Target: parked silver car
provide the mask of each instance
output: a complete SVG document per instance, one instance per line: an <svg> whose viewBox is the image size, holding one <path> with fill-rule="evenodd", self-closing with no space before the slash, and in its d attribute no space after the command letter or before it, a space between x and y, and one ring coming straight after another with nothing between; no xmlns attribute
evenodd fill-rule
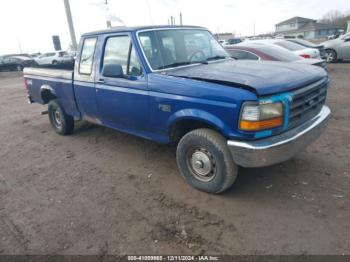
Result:
<svg viewBox="0 0 350 262"><path fill-rule="evenodd" d="M326 60L331 63L340 60L350 60L350 33L341 36L336 39L330 40L323 43L324 47L326 51Z"/></svg>

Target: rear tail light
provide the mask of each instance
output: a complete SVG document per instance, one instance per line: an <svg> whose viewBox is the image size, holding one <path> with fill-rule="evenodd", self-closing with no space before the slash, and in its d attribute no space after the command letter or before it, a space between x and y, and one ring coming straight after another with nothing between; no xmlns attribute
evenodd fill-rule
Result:
<svg viewBox="0 0 350 262"><path fill-rule="evenodd" d="M302 57L307 59L312 57L311 56L307 54L300 54L301 58Z"/></svg>
<svg viewBox="0 0 350 262"><path fill-rule="evenodd" d="M23 78L24 82L24 85L26 89L27 91L28 89L27 83L25 78Z"/></svg>
<svg viewBox="0 0 350 262"><path fill-rule="evenodd" d="M25 87L28 92L28 82L26 82L30 80L28 80L24 78L23 77Z"/></svg>

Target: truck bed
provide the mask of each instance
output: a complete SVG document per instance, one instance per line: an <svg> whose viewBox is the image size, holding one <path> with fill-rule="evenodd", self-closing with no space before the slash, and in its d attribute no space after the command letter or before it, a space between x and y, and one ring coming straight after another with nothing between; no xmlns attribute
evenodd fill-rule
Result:
<svg viewBox="0 0 350 262"><path fill-rule="evenodd" d="M67 114L76 117L80 116L76 103L75 99L73 81L73 70L64 69L60 69L38 68L30 67L32 68L25 68L23 73L28 91L29 96L28 97L30 102L35 102L41 104L47 104L49 100L47 97L53 95L62 104L65 109Z"/></svg>
<svg viewBox="0 0 350 262"><path fill-rule="evenodd" d="M65 79L72 80L73 78L73 70L67 69L47 68L31 67L27 67L29 68L24 68L24 70L23 72L25 77L27 76L46 77L60 79Z"/></svg>

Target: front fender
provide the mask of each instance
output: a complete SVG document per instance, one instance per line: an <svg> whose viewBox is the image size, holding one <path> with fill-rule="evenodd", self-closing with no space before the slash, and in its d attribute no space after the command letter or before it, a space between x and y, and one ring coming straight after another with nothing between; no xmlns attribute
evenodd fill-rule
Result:
<svg viewBox="0 0 350 262"><path fill-rule="evenodd" d="M203 110L197 109L183 109L176 112L170 116L167 122L167 130L170 130L171 126L177 122L183 120L194 120L206 123L207 124L214 127L227 137L229 133L229 128L221 119L214 115Z"/></svg>

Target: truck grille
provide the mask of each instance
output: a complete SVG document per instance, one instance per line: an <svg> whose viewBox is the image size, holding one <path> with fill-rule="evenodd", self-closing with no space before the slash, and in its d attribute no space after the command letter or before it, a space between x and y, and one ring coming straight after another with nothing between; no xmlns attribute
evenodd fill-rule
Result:
<svg viewBox="0 0 350 262"><path fill-rule="evenodd" d="M289 123L288 128L290 129L302 123L311 118L319 113L326 100L327 88L327 80L323 79L307 86L297 90L293 92L293 100L290 104L289 117Z"/></svg>

